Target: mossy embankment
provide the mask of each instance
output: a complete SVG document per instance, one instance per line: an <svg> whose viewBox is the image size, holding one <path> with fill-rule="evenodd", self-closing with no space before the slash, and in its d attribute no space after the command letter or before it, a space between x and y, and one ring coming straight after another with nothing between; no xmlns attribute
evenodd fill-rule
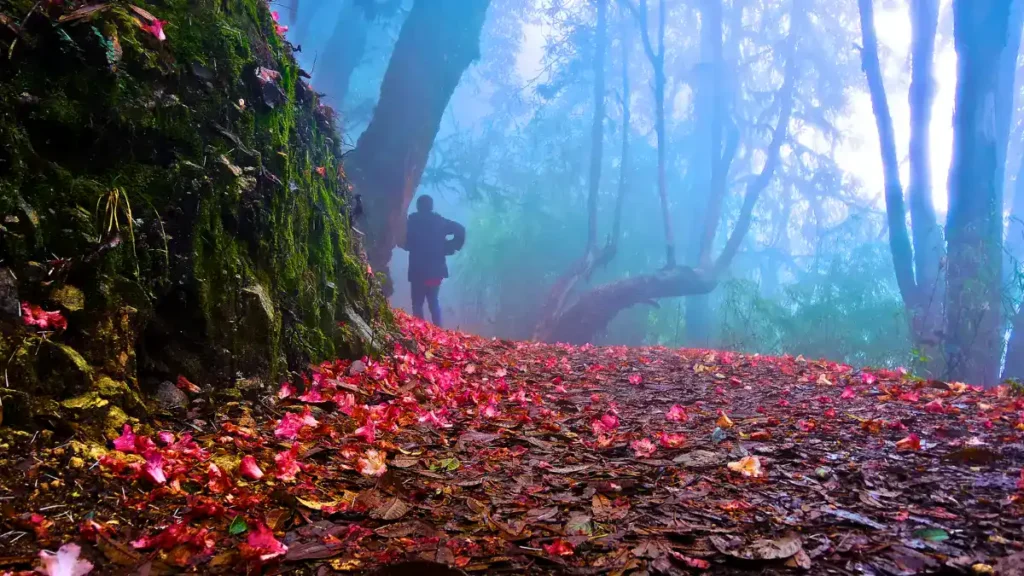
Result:
<svg viewBox="0 0 1024 576"><path fill-rule="evenodd" d="M130 416L146 413L147 398L164 382L182 376L222 395L274 382L316 360L371 352L390 333L390 311L363 259L351 220L354 207L340 162L332 115L306 83L263 0L159 0L100 3L0 0L0 277L0 396L6 425L69 424L106 432ZM49 333L25 325L18 313L20 301L63 312L68 329Z"/></svg>

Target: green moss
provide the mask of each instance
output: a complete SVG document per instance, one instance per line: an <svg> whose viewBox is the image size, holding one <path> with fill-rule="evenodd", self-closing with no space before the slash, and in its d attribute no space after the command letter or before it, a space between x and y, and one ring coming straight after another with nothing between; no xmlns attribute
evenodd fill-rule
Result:
<svg viewBox="0 0 1024 576"><path fill-rule="evenodd" d="M134 390L139 376L151 372L156 380L183 374L202 383L233 380L238 374L272 380L314 361L372 347L373 334L339 328L355 314L375 330L391 329L386 301L366 273L346 219L347 184L339 174L334 142L339 141L314 95L304 84L287 45L276 35L268 6L261 0L164 0L134 2L164 21L168 39L163 44L141 29L126 4L116 2L85 20L27 26L0 78L0 167L0 214L24 214L0 234L0 249L22 283L19 289L31 302L55 301L71 313L68 332L54 336L57 351L71 350L71 370L91 375L74 383L42 390L55 371L34 372L36 359L13 355L24 366L25 390L84 398L97 371ZM54 256L72 262L57 283L38 280ZM0 11L20 22L33 4L21 0L0 5ZM258 66L281 74L273 85L264 87L255 74ZM113 403L129 409L133 402L122 394ZM79 296L63 281L73 278ZM0 32L0 46L14 41ZM23 326L8 331L15 338ZM121 191L110 204L113 189Z"/></svg>

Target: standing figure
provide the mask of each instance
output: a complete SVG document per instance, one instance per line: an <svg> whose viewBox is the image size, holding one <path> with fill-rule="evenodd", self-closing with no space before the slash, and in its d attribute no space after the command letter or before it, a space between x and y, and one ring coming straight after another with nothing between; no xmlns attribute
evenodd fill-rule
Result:
<svg viewBox="0 0 1024 576"><path fill-rule="evenodd" d="M439 289L442 282L448 275L446 257L454 254L462 248L465 240L465 230L463 226L441 216L433 211L433 199L427 195L421 195L416 202L417 211L408 216L405 241L399 246L409 252L408 277L411 290L412 309L415 316L422 319L424 299L427 302L433 323L438 326L442 325L441 311L439 300Z"/></svg>

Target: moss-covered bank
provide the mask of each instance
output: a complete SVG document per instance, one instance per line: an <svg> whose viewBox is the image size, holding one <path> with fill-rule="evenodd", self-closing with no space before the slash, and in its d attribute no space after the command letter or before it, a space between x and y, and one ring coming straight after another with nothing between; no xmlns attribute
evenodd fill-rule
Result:
<svg viewBox="0 0 1024 576"><path fill-rule="evenodd" d="M387 308L368 270L350 224L351 207L330 109L321 106L277 31L265 0L152 0L96 2L0 0L0 339L0 391L6 423L30 424L32 416L67 422L87 422L108 430L129 415L144 412L145 398L163 382L179 377L225 391L238 380L273 382L313 360L367 352L391 324ZM68 329L49 333L25 326L17 308L21 300L64 313Z"/></svg>

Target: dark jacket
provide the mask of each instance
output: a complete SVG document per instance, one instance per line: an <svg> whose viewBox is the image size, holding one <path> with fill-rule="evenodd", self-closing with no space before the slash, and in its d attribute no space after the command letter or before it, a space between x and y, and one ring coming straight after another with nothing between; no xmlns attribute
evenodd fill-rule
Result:
<svg viewBox="0 0 1024 576"><path fill-rule="evenodd" d="M408 216L405 242L401 247L409 251L408 280L415 283L430 280L437 280L449 277L445 258L461 249L465 240L465 231L464 227L433 212L423 212L417 211Z"/></svg>

